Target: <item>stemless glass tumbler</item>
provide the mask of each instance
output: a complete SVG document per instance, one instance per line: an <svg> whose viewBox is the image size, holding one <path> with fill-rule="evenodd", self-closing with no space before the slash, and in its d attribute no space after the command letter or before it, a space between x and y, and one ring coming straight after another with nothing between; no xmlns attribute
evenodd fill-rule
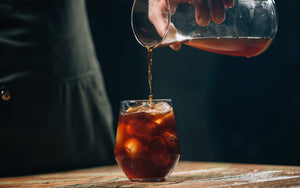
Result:
<svg viewBox="0 0 300 188"><path fill-rule="evenodd" d="M131 181L164 181L171 173L178 161L180 155L178 138L175 123L174 113L170 99L154 99L151 107L149 100L127 100L121 101L120 113L119 117L115 147L115 157L118 164L126 175Z"/></svg>
<svg viewBox="0 0 300 188"><path fill-rule="evenodd" d="M177 43L181 43L204 50L227 55L251 57L261 54L269 46L277 31L278 23L278 18L274 0L235 0L233 8L225 8L226 19L222 22L217 24L211 21L205 26L201 26L196 22L194 5L196 0L135 0L133 4L131 18L131 23L134 34L138 42L145 47L154 47L165 46Z"/></svg>

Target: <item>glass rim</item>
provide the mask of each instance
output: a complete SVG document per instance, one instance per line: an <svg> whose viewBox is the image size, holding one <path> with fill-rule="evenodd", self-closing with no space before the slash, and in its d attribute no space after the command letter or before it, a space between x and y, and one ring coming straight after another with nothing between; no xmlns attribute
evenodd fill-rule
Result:
<svg viewBox="0 0 300 188"><path fill-rule="evenodd" d="M128 103L143 102L150 102L150 100L148 99L142 99L134 100L136 99L128 100L130 99L126 100L121 100L121 103ZM172 100L170 99L152 99L153 102L172 102Z"/></svg>

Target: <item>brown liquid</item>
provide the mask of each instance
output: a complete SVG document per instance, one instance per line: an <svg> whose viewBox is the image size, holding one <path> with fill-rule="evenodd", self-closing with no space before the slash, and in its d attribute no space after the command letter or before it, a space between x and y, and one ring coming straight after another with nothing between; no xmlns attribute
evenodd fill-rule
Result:
<svg viewBox="0 0 300 188"><path fill-rule="evenodd" d="M251 57L256 56L264 52L269 45L272 39L270 38L252 37L248 37L250 38L207 38L195 39L188 41L184 42L184 44L200 49L211 52L221 54L233 56Z"/></svg>
<svg viewBox="0 0 300 188"><path fill-rule="evenodd" d="M179 159L179 145L177 133L175 125L175 120L173 110L162 113L155 113L147 112L146 108L145 111L141 110L140 112L126 113L122 113L119 117L115 148L114 152L117 162L129 179L133 181L139 181L140 178L149 180L154 179L158 181L164 181L167 176L171 173Z"/></svg>
<svg viewBox="0 0 300 188"><path fill-rule="evenodd" d="M147 51L148 55L147 59L148 61L148 75L149 91L149 98L151 108L153 105L153 101L152 103L153 98L152 89L152 52L153 48L149 47L147 47Z"/></svg>

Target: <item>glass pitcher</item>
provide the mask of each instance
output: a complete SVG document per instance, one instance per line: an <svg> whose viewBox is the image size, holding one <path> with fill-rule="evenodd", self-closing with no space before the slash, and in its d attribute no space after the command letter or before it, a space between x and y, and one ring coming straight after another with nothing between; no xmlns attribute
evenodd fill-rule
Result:
<svg viewBox="0 0 300 188"><path fill-rule="evenodd" d="M278 25L278 16L274 0L235 0L234 5L230 8L225 8L225 13L226 17L222 23L217 23L210 21L206 26L200 26L197 22L195 16L195 1L199 0L135 0L133 4L131 16L131 24L135 38L143 46L149 48L153 48L172 45L181 43L204 50L216 53L234 56L252 57L260 54L266 50L270 45L276 34ZM153 20L157 17L161 18L155 23ZM157 8L163 4L166 8Z"/></svg>

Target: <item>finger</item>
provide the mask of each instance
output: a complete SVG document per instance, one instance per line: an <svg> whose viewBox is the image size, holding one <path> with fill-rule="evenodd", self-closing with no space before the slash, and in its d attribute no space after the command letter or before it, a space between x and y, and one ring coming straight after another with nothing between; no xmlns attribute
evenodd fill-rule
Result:
<svg viewBox="0 0 300 188"><path fill-rule="evenodd" d="M148 17L150 21L154 26L156 30L161 37L163 37L167 28L168 20L168 8L166 0L153 0L151 1L150 1L148 9Z"/></svg>
<svg viewBox="0 0 300 188"><path fill-rule="evenodd" d="M175 51L176 51L180 50L181 46L181 44L179 43L175 44L170 45L170 48Z"/></svg>
<svg viewBox="0 0 300 188"><path fill-rule="evenodd" d="M224 6L228 8L232 8L234 5L235 0L223 0L223 2Z"/></svg>
<svg viewBox="0 0 300 188"><path fill-rule="evenodd" d="M164 43L167 44L172 42L170 41L176 41L176 36L175 36L178 31L172 23L170 23L168 28L168 10L167 1L165 0L149 0L148 15L148 17L150 21L154 26L158 34L163 38L165 34L167 30L168 31L166 37L165 35ZM175 13L178 4L175 0L171 5L171 12ZM172 47L170 48L177 51L181 48L181 44L173 44L169 46Z"/></svg>
<svg viewBox="0 0 300 188"><path fill-rule="evenodd" d="M177 41L176 36L177 33L178 35L178 31L173 23L170 23L169 26L167 35L165 36L164 43L171 43L175 41ZM179 43L174 43L176 44L172 44L170 45L171 49L176 50L174 51L178 51L181 47L181 44Z"/></svg>
<svg viewBox="0 0 300 188"><path fill-rule="evenodd" d="M225 19L225 10L222 0L210 0L211 9L212 17L212 21L218 24L222 23Z"/></svg>
<svg viewBox="0 0 300 188"><path fill-rule="evenodd" d="M195 12L196 22L201 26L205 26L209 24L210 20L210 14L209 7L207 1L208 0L193 0L193 4L195 8Z"/></svg>
<svg viewBox="0 0 300 188"><path fill-rule="evenodd" d="M159 35L159 36L163 37L167 29L168 21L162 17L160 16L155 17L157 18L153 17L154 20L156 20L152 22L156 30Z"/></svg>
<svg viewBox="0 0 300 188"><path fill-rule="evenodd" d="M175 14L177 8L179 3L181 3L177 0L170 0L169 2L170 8L169 6L170 10L170 14L173 15Z"/></svg>

